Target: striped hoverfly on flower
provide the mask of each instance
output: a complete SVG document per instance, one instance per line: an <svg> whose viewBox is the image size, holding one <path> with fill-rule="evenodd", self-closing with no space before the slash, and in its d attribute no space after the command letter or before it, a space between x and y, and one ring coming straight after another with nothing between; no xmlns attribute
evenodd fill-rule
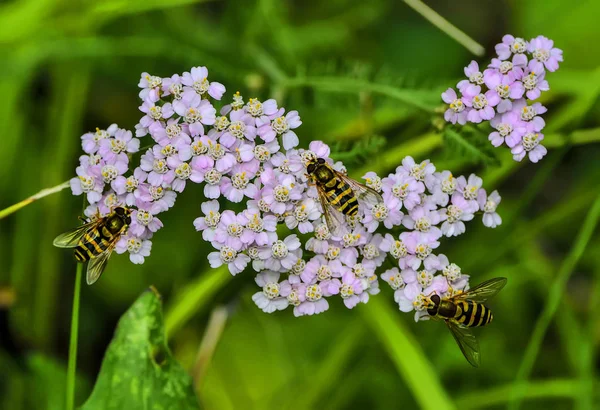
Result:
<svg viewBox="0 0 600 410"><path fill-rule="evenodd" d="M345 216L352 217L357 216L361 203L373 206L383 202L381 195L371 188L357 182L341 172L336 170L322 158L313 157L309 160L307 166L307 174L312 183L316 186L320 201L328 228L331 233L336 236L342 236L349 231Z"/></svg>
<svg viewBox="0 0 600 410"><path fill-rule="evenodd" d="M429 297L430 305L426 312L435 320L444 320L456 341L461 351L469 363L475 367L479 367L480 359L479 344L470 328L485 326L493 320L493 316L490 310L483 303L494 296L505 286L507 279L500 277L488 280L464 292L459 292L452 296L442 298L436 294Z"/></svg>
<svg viewBox="0 0 600 410"><path fill-rule="evenodd" d="M102 216L98 213L91 220L76 228L66 232L56 237L53 242L54 246L62 248L75 248L74 255L78 263L87 263L86 281L89 286L97 281L103 272L112 253L119 239L126 233L128 228L131 223L131 216L132 210L126 207L117 206L108 215Z"/></svg>

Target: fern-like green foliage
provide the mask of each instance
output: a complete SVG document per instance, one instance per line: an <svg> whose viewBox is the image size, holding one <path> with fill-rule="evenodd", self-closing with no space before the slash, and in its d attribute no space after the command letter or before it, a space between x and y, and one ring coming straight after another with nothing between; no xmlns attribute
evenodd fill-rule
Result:
<svg viewBox="0 0 600 410"><path fill-rule="evenodd" d="M464 160L475 164L479 163L490 166L499 166L501 162L498 157L494 147L490 144L485 133L475 128L469 127L463 127L459 130L449 127L444 130L443 135L444 146L448 151L449 155L453 157L460 156Z"/></svg>
<svg viewBox="0 0 600 410"><path fill-rule="evenodd" d="M361 165L367 162L381 152L386 143L385 137L378 135L371 135L356 141L349 142L347 141L336 141L331 146L332 154L332 158L343 162L347 166Z"/></svg>

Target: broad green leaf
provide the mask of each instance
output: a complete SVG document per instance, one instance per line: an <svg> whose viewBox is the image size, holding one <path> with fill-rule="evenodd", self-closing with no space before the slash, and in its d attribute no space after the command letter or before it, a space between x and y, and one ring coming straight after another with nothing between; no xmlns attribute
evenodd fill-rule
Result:
<svg viewBox="0 0 600 410"><path fill-rule="evenodd" d="M106 353L98 379L90 397L80 410L142 409L165 410L177 410L200 409L193 390L192 379L174 359L166 343L160 296L152 288L142 294L120 320L114 337Z"/></svg>

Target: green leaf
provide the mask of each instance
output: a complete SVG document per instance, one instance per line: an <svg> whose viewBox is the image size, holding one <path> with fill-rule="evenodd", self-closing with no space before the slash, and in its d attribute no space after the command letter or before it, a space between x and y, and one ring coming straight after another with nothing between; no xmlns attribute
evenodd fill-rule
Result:
<svg viewBox="0 0 600 410"><path fill-rule="evenodd" d="M105 355L97 382L89 399L80 409L84 410L137 409L176 410L199 409L191 378L174 359L166 343L160 297L152 287L142 294L120 320L114 337Z"/></svg>

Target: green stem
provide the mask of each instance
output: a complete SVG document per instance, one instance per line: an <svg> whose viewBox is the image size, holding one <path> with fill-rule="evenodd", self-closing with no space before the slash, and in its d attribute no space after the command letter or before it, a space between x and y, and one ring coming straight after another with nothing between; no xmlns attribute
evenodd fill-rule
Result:
<svg viewBox="0 0 600 410"><path fill-rule="evenodd" d="M66 389L66 410L74 410L76 374L76 368L78 344L78 332L79 316L80 300L81 280L84 264L78 262L77 266L73 300L72 316L70 336L69 352Z"/></svg>
<svg viewBox="0 0 600 410"><path fill-rule="evenodd" d="M421 1L419 0L404 0L405 3L430 22L467 49L472 53L480 57L484 55L485 51L484 47L471 38L466 34L441 16L435 11Z"/></svg>
<svg viewBox="0 0 600 410"><path fill-rule="evenodd" d="M566 284L573 270L583 255L586 248L597 225L600 217L600 196L597 196L595 201L589 211L581 227L575 242L565 260L564 260L550 289L545 306L535 325L534 330L527 347L516 377L509 405L509 410L517 410L519 407L523 398L523 392L519 387L529 378L537 357L546 332L556 313L559 307Z"/></svg>
<svg viewBox="0 0 600 410"><path fill-rule="evenodd" d="M36 201L37 200L52 194L62 191L70 186L69 181L66 181L54 187L44 189L33 195L23 200L0 211L0 219L2 219L26 206Z"/></svg>

